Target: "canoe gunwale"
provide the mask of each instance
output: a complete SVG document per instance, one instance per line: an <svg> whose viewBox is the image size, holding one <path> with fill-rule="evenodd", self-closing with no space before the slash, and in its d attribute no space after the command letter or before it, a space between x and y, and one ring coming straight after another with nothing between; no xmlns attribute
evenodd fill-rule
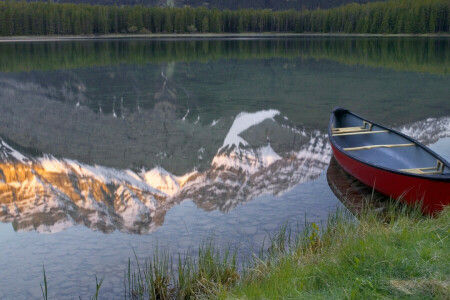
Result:
<svg viewBox="0 0 450 300"><path fill-rule="evenodd" d="M347 156L359 162L378 169L390 172L401 175L406 176L425 179L435 181L450 181L450 173L438 174L431 175L423 174L416 174L402 171L378 165L366 160L364 160L346 151L344 149L335 139L332 133L333 122L335 118L336 112L344 112L352 115L362 120L382 128L388 131L398 135L410 141L420 147L424 150L443 163L445 167L450 168L450 163L438 154L433 151L418 141L396 130L379 124L366 119L346 109L342 108L336 108L331 115L329 124L328 129L328 133L329 139L331 143L338 151Z"/></svg>

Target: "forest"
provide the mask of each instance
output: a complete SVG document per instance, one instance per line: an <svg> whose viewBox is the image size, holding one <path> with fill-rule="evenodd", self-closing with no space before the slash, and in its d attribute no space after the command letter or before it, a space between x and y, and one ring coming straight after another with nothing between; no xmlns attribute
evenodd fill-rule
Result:
<svg viewBox="0 0 450 300"><path fill-rule="evenodd" d="M275 11L267 9L250 9L228 10L210 9L203 7L194 8L189 6L179 7L115 6L64 3L12 1L0 1L0 36L38 35L92 35L138 33L244 33L248 32L327 33L380 33L384 34L409 33L424 33L449 32L450 25L449 20L450 2L446 0L392 0L385 2L373 2L365 4L355 3L329 9Z"/></svg>
<svg viewBox="0 0 450 300"><path fill-rule="evenodd" d="M230 9L232 10L250 8L257 9L265 9L282 10L295 9L299 10L304 9L314 9L319 7L323 9L340 6L351 3L359 3L359 4L376 1L378 0L53 0L53 2L62 3L91 4L112 5L116 5L120 6L125 5L161 6L183 7L188 6L197 7L204 6L208 8L217 8L221 10ZM41 0L27 0L30 1L43 1Z"/></svg>

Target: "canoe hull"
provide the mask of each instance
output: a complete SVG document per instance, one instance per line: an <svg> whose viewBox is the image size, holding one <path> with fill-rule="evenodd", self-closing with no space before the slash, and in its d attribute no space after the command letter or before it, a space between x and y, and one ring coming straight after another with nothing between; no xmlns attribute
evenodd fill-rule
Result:
<svg viewBox="0 0 450 300"><path fill-rule="evenodd" d="M379 192L395 199L399 199L413 205L419 201L422 201L422 210L426 213L433 214L443 209L444 206L450 204L450 181L437 181L415 176L410 176L392 172L371 166L357 160L343 153L336 147L332 145L333 155L341 166L350 174L365 184Z"/></svg>

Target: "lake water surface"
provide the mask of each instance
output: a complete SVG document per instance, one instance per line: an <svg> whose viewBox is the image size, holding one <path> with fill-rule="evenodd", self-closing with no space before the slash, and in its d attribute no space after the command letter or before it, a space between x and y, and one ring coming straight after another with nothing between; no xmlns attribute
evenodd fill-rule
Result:
<svg viewBox="0 0 450 300"><path fill-rule="evenodd" d="M156 246L173 254L197 249L201 242L212 235L221 247L237 246L243 256L260 249L268 235L275 234L284 223L304 224L305 220L322 223L335 208L346 206L335 195L359 195L370 192L347 175L333 161L326 133L330 113L335 106L345 107L376 122L401 130L428 145L445 158L450 159L450 38L300 38L295 39L189 40L119 40L0 43L0 299L41 298L42 268L46 270L50 297L60 299L87 298L95 292L95 277L105 278L99 295L106 299L123 298L123 280L129 257L148 258ZM335 182L343 183L340 191Z"/></svg>

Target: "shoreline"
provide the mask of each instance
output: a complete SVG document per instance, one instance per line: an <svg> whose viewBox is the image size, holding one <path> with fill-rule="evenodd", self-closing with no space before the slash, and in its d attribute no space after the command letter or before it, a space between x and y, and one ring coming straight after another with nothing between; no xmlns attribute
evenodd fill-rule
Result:
<svg viewBox="0 0 450 300"><path fill-rule="evenodd" d="M132 39L155 40L202 40L225 39L235 40L244 39L268 39L291 38L446 38L450 38L450 34L445 33L431 34L376 34L336 33L220 33L216 34L210 33L180 34L117 34L95 35L66 35L26 36L7 36L0 37L0 43L17 42L41 42L57 41L110 40L114 39L121 40Z"/></svg>
<svg viewBox="0 0 450 300"><path fill-rule="evenodd" d="M408 297L423 298L429 295L433 298L442 299L449 294L450 288L444 261L448 254L448 241L445 241L445 226L450 219L450 211L447 207L435 217L423 215L419 207L408 207L398 202L390 202L381 210L376 210L366 201L365 208L355 215L338 210L328 216L327 225L312 223L308 223L301 231L294 233L287 227L281 227L279 233L269 239L269 247L262 249L260 254L253 254L243 272L243 264L236 259L239 249L230 248L223 250L212 240L207 240L200 248L197 261L185 254L181 264L174 268L163 255L156 255L140 263L146 267L140 268L136 259L137 267L129 268L124 278L139 278L134 282L125 284L125 299L132 299L132 295L148 295L152 299L156 299L158 294L168 299L212 298L217 299L276 299L293 298L293 290L297 298L326 299L330 298L345 299L350 295L354 298L360 299L393 297L398 298ZM159 280L154 280L165 273L166 282ZM177 278L168 274L179 274ZM100 288L97 283L97 293Z"/></svg>

